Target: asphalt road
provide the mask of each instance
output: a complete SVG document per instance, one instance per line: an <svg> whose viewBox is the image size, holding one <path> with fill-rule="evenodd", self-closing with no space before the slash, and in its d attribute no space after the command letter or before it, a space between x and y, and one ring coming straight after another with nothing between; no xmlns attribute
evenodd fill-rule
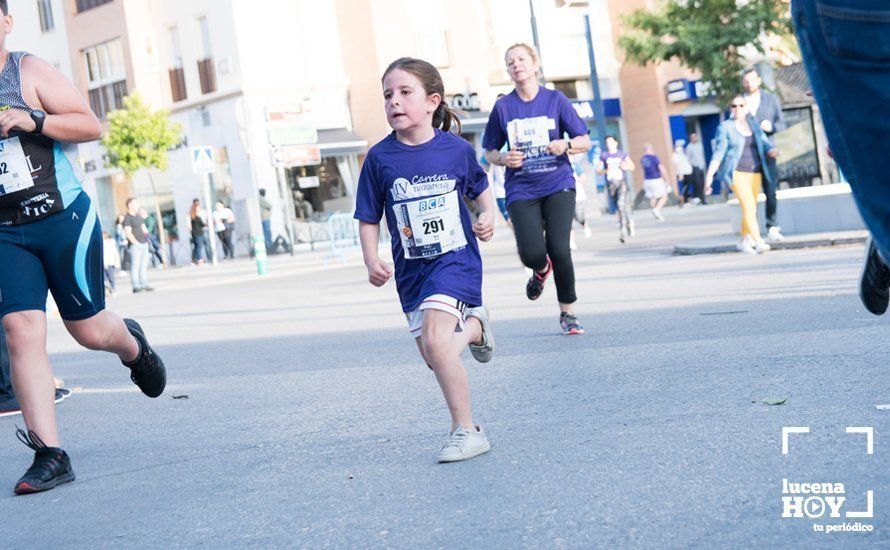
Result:
<svg viewBox="0 0 890 550"><path fill-rule="evenodd" d="M888 318L875 318L862 310L855 292L862 247L780 251L753 258L736 254L676 257L668 253L673 242L725 229L723 207L675 212L664 225L640 215L638 239L621 247L612 220L597 221L594 239L580 239L576 255L580 317L588 334L569 338L560 336L553 284L536 303L524 299L524 278L508 229L483 249L486 263L485 295L492 313L497 345L493 362L480 366L466 353L477 420L486 428L494 449L487 455L461 464L437 465L434 458L446 435L450 420L434 378L418 357L392 287L372 288L354 251L349 262L322 267L323 252L273 260L270 277L258 278L250 262L153 274L158 292L112 298L110 307L140 321L167 365L169 385L165 395L154 401L139 394L114 356L80 350L54 317L50 322L50 349L57 374L76 392L57 408L65 446L72 458L78 481L40 495L13 497L12 485L30 463L31 454L12 437L20 418L0 418L2 472L0 547L360 547L430 548L749 547L863 547L889 545L890 450L885 443L890 412L875 406L890 403ZM872 519L782 518L783 481L843 483L846 500L840 512L866 510L866 491L873 490ZM874 532L820 533L813 524L870 524ZM810 427L810 433L790 436L788 455L782 455L782 426ZM866 435L844 433L847 426L874 428L873 455L866 454ZM761 399L788 399L783 405L764 405Z"/></svg>

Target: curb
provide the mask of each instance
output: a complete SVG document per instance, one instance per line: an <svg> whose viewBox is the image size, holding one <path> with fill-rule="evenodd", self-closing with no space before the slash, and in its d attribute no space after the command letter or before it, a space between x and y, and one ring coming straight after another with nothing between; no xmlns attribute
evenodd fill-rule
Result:
<svg viewBox="0 0 890 550"><path fill-rule="evenodd" d="M848 245L863 244L867 241L865 236L857 237L824 238L818 239L787 241L771 244L772 250L788 250L808 248L843 246ZM673 249L673 255L683 256L690 255L713 254L729 253L738 251L735 244L728 244L724 245L675 245Z"/></svg>

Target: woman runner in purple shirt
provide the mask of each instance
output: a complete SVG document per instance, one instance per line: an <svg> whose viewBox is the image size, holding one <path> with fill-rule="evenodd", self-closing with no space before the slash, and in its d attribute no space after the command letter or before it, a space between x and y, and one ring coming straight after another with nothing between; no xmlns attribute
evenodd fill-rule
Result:
<svg viewBox="0 0 890 550"><path fill-rule="evenodd" d="M534 271L526 286L526 295L531 300L539 299L549 274L554 272L560 311L560 324L564 335L582 334L584 330L571 305L576 301L574 268L570 248L570 234L575 211L575 180L569 157L569 153L583 153L591 147L588 129L562 92L541 87L538 82L539 61L536 49L526 44L516 44L506 51L505 60L508 73L515 86L514 91L498 99L493 108L483 138L486 159L492 164L507 167L505 184L507 207L513 225L520 257L524 265ZM505 153L500 151L506 142L509 148Z"/></svg>

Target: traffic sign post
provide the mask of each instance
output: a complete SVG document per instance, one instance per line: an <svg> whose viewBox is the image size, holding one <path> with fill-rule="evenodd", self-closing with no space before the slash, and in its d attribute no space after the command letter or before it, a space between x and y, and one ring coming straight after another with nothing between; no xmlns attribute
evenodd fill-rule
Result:
<svg viewBox="0 0 890 550"><path fill-rule="evenodd" d="M218 265L217 249L215 227L215 222L213 218L213 206L211 203L211 174L215 171L216 165L213 147L209 146L192 147L192 157L193 171L197 174L202 174L205 202L207 214L207 226L209 226L209 234L211 253L211 262L214 266Z"/></svg>

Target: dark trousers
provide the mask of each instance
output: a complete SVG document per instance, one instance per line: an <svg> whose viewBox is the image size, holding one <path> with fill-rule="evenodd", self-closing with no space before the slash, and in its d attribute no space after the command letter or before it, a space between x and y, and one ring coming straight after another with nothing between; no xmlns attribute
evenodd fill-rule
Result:
<svg viewBox="0 0 890 550"><path fill-rule="evenodd" d="M766 196L765 207L765 217L767 230L772 227L777 225L777 204L776 189L778 182L778 169L776 159L767 157L766 162L764 167L764 171L769 171L773 178L775 185L770 184L767 179L765 173L763 179L763 190Z"/></svg>
<svg viewBox="0 0 890 550"><path fill-rule="evenodd" d="M570 248L570 234L575 212L575 198L576 194L574 190L565 190L541 198L513 201L508 207L510 218L513 222L520 259L525 266L539 272L546 268L548 255L552 263L559 303L570 304L576 301L574 268Z"/></svg>
<svg viewBox="0 0 890 550"><path fill-rule="evenodd" d="M5 330L3 329L2 322L0 322L0 402L9 400L14 398L14 392L12 387L10 371L10 359L6 343Z"/></svg>
<svg viewBox="0 0 890 550"><path fill-rule="evenodd" d="M706 197L704 192L705 188L705 171L702 169L697 167L693 167L693 172L691 176L695 189L695 196L701 200L702 204L706 204Z"/></svg>
<svg viewBox="0 0 890 550"><path fill-rule="evenodd" d="M222 231L217 232L217 236L218 236L222 245L223 250L225 258L229 258L234 259L234 250L233 245L231 241L231 230L227 229Z"/></svg>

